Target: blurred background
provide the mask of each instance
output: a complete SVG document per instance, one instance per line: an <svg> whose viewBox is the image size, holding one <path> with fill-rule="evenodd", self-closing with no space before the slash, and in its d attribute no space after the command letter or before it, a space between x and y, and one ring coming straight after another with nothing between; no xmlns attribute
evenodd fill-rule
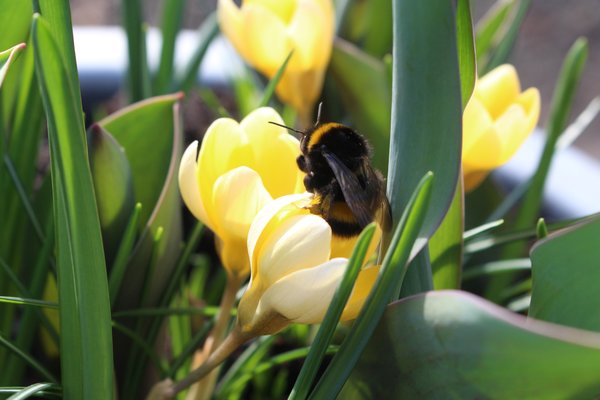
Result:
<svg viewBox="0 0 600 400"><path fill-rule="evenodd" d="M540 124L543 128L550 107L552 92L564 57L572 43L581 35L589 40L589 54L579 90L576 95L572 117L580 113L594 97L600 96L600 0L533 0L532 4L521 31L512 58L512 62L519 72L523 88L534 86L540 90L542 97L542 113ZM120 0L71 0L73 25L119 25L121 21ZM195 0L188 2L183 24L186 29L196 29L204 18L216 8L216 0ZM600 119L596 119L588 129L576 142L576 146L600 160ZM163 0L142 0L146 16L146 20L152 27L160 23L160 12ZM489 0L471 0L474 20L478 20L495 1Z"/></svg>

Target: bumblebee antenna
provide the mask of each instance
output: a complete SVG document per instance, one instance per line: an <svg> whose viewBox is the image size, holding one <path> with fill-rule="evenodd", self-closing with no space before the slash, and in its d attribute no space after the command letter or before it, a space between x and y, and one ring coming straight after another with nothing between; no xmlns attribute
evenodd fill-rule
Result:
<svg viewBox="0 0 600 400"><path fill-rule="evenodd" d="M316 121L314 126L316 127L320 122L321 114L323 103L324 102L320 102L318 106L317 117Z"/></svg>
<svg viewBox="0 0 600 400"><path fill-rule="evenodd" d="M298 133L302 135L306 135L306 132L298 130L295 129L272 121L268 121L268 123L284 128L294 132Z"/></svg>

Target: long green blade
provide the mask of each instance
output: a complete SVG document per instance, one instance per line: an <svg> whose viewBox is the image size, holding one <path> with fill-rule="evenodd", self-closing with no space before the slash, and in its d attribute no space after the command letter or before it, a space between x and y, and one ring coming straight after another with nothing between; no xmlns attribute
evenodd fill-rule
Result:
<svg viewBox="0 0 600 400"><path fill-rule="evenodd" d="M394 20L394 37L391 136L387 191L395 223L410 200L410 192L406 189L415 187L424 174L430 171L435 174L437 183L433 189L432 200L413 252L414 256L423 248L446 214L455 192L461 161L461 91L456 39L456 22L454 6L450 1L424 0L420 1L400 0L394 2L393 14ZM416 287L429 280L429 284L421 289L425 290L431 286L430 272L415 268L410 268L406 278L408 282L415 282Z"/></svg>
<svg viewBox="0 0 600 400"><path fill-rule="evenodd" d="M88 162L81 106L72 94L76 90L70 86L75 81L64 64L65 61L51 30L46 21L41 16L34 16L32 28L37 77L39 82L48 124L57 249L57 261L61 324L61 364L64 395L66 399L111 399L113 395L113 377L112 338L107 278L99 223L91 175Z"/></svg>

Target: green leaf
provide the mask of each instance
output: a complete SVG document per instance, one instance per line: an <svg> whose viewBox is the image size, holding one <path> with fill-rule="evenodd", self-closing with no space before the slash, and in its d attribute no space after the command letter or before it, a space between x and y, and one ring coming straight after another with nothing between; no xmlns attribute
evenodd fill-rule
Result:
<svg viewBox="0 0 600 400"><path fill-rule="evenodd" d="M0 52L0 88L3 83L10 66L19 54L21 50L25 49L25 44L21 43L7 50Z"/></svg>
<svg viewBox="0 0 600 400"><path fill-rule="evenodd" d="M285 59L278 69L273 77L265 88L263 92L263 96L258 105L257 108L264 107L268 105L275 92L275 90L280 80L283 75L290 60L294 53L293 49Z"/></svg>
<svg viewBox="0 0 600 400"><path fill-rule="evenodd" d="M405 275L410 254L420 231L430 203L433 175L428 172L417 186L396 228L391 243L381 266L381 270L373 288L350 332L343 342L339 350L322 376L310 397L312 399L335 398L346 381L375 328L384 311L386 306L392 299L397 297Z"/></svg>
<svg viewBox="0 0 600 400"><path fill-rule="evenodd" d="M514 13L514 17L510 20L510 24L507 28L494 51L491 55L488 62L485 63L480 70L481 75L485 75L488 72L507 61L517 39L519 31L531 4L531 0L519 0L518 5Z"/></svg>
<svg viewBox="0 0 600 400"><path fill-rule="evenodd" d="M556 148L556 143L567 125L575 93L579 83L588 54L587 40L579 38L572 46L565 59L555 88L547 125L547 138L544 149L528 191L523 201L516 223L516 228L524 228L533 224L539 211L545 182Z"/></svg>
<svg viewBox="0 0 600 400"><path fill-rule="evenodd" d="M115 256L129 218L133 210L134 200L132 176L128 160L123 149L111 135L99 125L95 124L89 129L88 138L88 149L91 169L98 208L98 214L102 231L103 241L107 262L110 266Z"/></svg>
<svg viewBox="0 0 600 400"><path fill-rule="evenodd" d="M0 296L0 302L15 304L25 305L32 306L47 308L55 309L59 308L57 303L40 300L24 298L20 297Z"/></svg>
<svg viewBox="0 0 600 400"><path fill-rule="evenodd" d="M476 28L476 35L475 39L477 52L477 63L483 66L490 56L490 50L498 44L500 34L505 33L509 20L510 12L513 10L517 0L497 0L494 4L479 21Z"/></svg>
<svg viewBox="0 0 600 400"><path fill-rule="evenodd" d="M428 247L432 270L433 288L437 290L446 289L456 289L460 288L462 265L463 241L464 219L464 201L462 185L462 179L459 179L455 194L449 210L440 226L431 238Z"/></svg>
<svg viewBox="0 0 600 400"><path fill-rule="evenodd" d="M338 287L316 336L310 347L310 351L304 363L288 399L306 399L333 336L336 328L345 306L350 296L357 278L364 264L364 260L375 231L376 225L372 223L364 229L357 241L347 265L346 270Z"/></svg>
<svg viewBox="0 0 600 400"><path fill-rule="evenodd" d="M159 68L154 81L154 94L166 94L171 88L173 77L173 65L177 35L180 29L185 8L186 0L171 0L163 2L162 19L161 27L162 41Z"/></svg>
<svg viewBox="0 0 600 400"><path fill-rule="evenodd" d="M37 383L24 388L18 392L9 397L7 400L20 400L29 398L40 393L54 385L50 383Z"/></svg>
<svg viewBox="0 0 600 400"><path fill-rule="evenodd" d="M57 250L58 285L60 297L61 333L61 364L63 388L66 398L88 398L110 399L113 395L113 368L109 297L101 235L92 180L88 162L81 105L72 94L77 88L70 88L75 79L71 76L64 64L63 56L49 26L42 17L36 16L33 21L32 30L37 75L39 82L48 124Z"/></svg>
<svg viewBox="0 0 600 400"><path fill-rule="evenodd" d="M155 305L158 297L168 282L171 271L175 264L181 241L181 224L180 201L176 176L181 152L182 140L180 109L177 102L181 97L180 93L148 99L125 108L96 123L111 134L123 149L130 165L134 192L134 201L144 205L141 211L140 222L143 228L140 239L135 248L124 278L129 283L127 292L119 297L118 309L130 308L139 304L143 280L147 279L150 284L148 291L147 306ZM152 276L148 276L148 267L152 252L153 239L160 227L164 230L164 240L160 241L157 251L156 268Z"/></svg>
<svg viewBox="0 0 600 400"><path fill-rule="evenodd" d="M340 398L359 399L393 398L398 399L472 399L476 398L495 399L547 399L596 398L600 393L598 374L600 366L600 334L583 331L525 318L507 311L471 294L458 291L437 291L417 295L397 302L389 307Z"/></svg>
<svg viewBox="0 0 600 400"><path fill-rule="evenodd" d="M458 0L456 12L456 24L457 44L459 68L460 72L461 87L462 109L464 109L470 98L474 88L477 75L477 69L475 53L475 49L472 20L469 0Z"/></svg>
<svg viewBox="0 0 600 400"><path fill-rule="evenodd" d="M178 88L187 94L193 88L196 83L198 75L198 71L204 57L210 45L219 32L219 28L217 20L216 13L212 13L203 22L198 31L198 45L186 68Z"/></svg>
<svg viewBox="0 0 600 400"><path fill-rule="evenodd" d="M150 96L151 89L151 85L146 55L146 33L143 24L143 19L142 4L141 0L122 0L121 2L123 17L123 24L127 36L128 50L128 73L129 95L132 102L140 101Z"/></svg>
<svg viewBox="0 0 600 400"><path fill-rule="evenodd" d="M394 2L394 41L391 134L387 192L395 222L408 202L410 193L407 188L415 187L423 175L429 171L436 175L436 184L433 189L432 200L413 252L413 257L423 248L446 214L455 192L460 170L462 133L461 92L457 51L454 8L451 2L429 0L419 1L402 0ZM412 267L406 276L407 281L426 282L429 272ZM385 235L384 242L389 241L389 235Z"/></svg>
<svg viewBox="0 0 600 400"><path fill-rule="evenodd" d="M375 57L382 57L391 52L392 46L392 2L385 0L372 0L367 3L365 13L363 16L366 28L365 34L361 41L362 43L361 48L369 54Z"/></svg>
<svg viewBox="0 0 600 400"><path fill-rule="evenodd" d="M374 148L373 163L380 171L387 171L391 109L391 86L388 77L386 65L381 61L369 55L350 43L338 38L334 43L330 65L330 70L336 83L342 101L355 128L369 139ZM329 105L325 103L325 109Z"/></svg>
<svg viewBox="0 0 600 400"><path fill-rule="evenodd" d="M600 247L597 240L600 234L600 218L596 217L574 226L552 234L545 239L538 242L531 251L533 286L530 313L531 317L587 330L600 331L600 315L593 299L598 295L597 283L600 278L600 272L598 268L600 264Z"/></svg>

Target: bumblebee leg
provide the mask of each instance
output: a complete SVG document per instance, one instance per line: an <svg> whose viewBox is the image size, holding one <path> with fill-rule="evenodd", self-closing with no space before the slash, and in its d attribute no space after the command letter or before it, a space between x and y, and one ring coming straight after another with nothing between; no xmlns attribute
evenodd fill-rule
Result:
<svg viewBox="0 0 600 400"><path fill-rule="evenodd" d="M319 215L326 220L329 218L330 212L334 198L334 195L330 190L326 195L318 197L318 201L314 203L310 206L310 212L314 214Z"/></svg>
<svg viewBox="0 0 600 400"><path fill-rule="evenodd" d="M302 172L307 172L306 159L304 155L301 155L297 157L296 161L299 168Z"/></svg>

